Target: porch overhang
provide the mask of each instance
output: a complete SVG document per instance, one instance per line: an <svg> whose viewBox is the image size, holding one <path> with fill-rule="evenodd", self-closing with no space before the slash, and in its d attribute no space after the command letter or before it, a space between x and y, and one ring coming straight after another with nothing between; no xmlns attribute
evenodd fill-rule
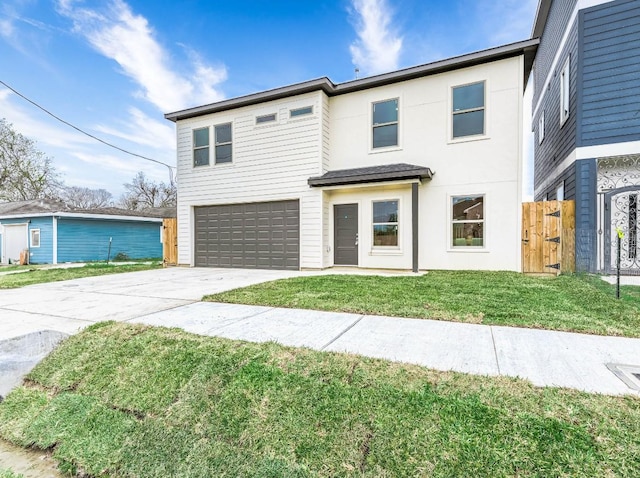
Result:
<svg viewBox="0 0 640 478"><path fill-rule="evenodd" d="M401 163L377 166L330 171L321 176L308 178L308 183L310 187L319 187L342 186L371 183L412 180L430 180L434 173L429 167Z"/></svg>

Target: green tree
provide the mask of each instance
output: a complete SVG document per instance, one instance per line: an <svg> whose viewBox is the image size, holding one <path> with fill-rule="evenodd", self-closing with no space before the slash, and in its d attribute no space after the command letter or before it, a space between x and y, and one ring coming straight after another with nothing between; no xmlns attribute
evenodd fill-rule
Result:
<svg viewBox="0 0 640 478"><path fill-rule="evenodd" d="M62 184L50 158L36 148L35 142L14 130L12 125L3 118L0 122L0 201L17 201L50 198L57 198Z"/></svg>

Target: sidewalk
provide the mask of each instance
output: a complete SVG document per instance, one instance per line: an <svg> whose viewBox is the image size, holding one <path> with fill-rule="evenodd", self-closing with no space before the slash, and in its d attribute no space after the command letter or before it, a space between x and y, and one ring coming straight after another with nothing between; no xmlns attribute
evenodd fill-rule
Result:
<svg viewBox="0 0 640 478"><path fill-rule="evenodd" d="M500 375L525 378L539 386L556 386L614 395L639 393L608 368L608 364L633 365L622 378L640 388L640 339L609 337L561 332L427 320L199 302L202 296L262 282L311 274L297 271L254 271L227 269L168 268L42 284L0 291L0 381L6 376L1 373L3 359L13 371L26 354L2 349L10 346L16 348L13 339L47 330L68 334L73 334L96 322L108 320L182 328L193 333L260 342L273 341L292 346L305 346L318 350L346 352L416 364L436 369L495 376Z"/></svg>
<svg viewBox="0 0 640 478"><path fill-rule="evenodd" d="M609 369L606 364L635 365L640 375L640 339L598 336L563 332L416 319L401 318L229 304L198 302L130 320L130 322L169 327L177 327L198 334L258 342L274 341L284 345L309 347L316 350L354 353L366 356L416 364L439 370L449 370L491 376L501 375L524 378L539 386L556 386L612 395L629 394L640 395Z"/></svg>

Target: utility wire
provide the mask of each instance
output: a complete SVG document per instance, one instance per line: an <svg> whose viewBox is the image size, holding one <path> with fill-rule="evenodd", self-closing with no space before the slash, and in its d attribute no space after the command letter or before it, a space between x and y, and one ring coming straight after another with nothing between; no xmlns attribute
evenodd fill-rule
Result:
<svg viewBox="0 0 640 478"><path fill-rule="evenodd" d="M91 138L105 145L130 155L149 161L162 165L169 168L171 178L174 167L165 163L127 150L108 142L85 131L66 121L25 96L1 80L0 83L17 95L38 108L47 114L66 125Z"/></svg>

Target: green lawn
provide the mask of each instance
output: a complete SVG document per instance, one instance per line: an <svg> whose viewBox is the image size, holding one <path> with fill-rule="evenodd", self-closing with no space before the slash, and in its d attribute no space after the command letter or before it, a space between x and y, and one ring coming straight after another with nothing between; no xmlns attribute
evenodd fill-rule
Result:
<svg viewBox="0 0 640 478"><path fill-rule="evenodd" d="M22 272L13 274L0 275L0 289L18 288L29 285L48 282L62 281L79 278L97 276L109 274L147 270L161 267L161 263L155 262L150 264L141 263L121 265L115 264L93 263L80 267L48 269L30 269L26 272Z"/></svg>
<svg viewBox="0 0 640 478"><path fill-rule="evenodd" d="M558 389L538 388L518 379L481 377L431 371L424 368L347 355L197 336L180 330L102 322L71 338L32 371L26 385L13 391L0 405L0 436L20 445L52 450L63 471L98 476L139 477L405 477L412 476L455 477L640 476L640 400L636 397L610 397Z"/></svg>
<svg viewBox="0 0 640 478"><path fill-rule="evenodd" d="M510 272L456 271L433 271L421 276L386 277L355 275L331 275L304 277L274 281L205 297L202 300L246 304L419 318L583 332L596 334L640 337L640 287L632 286L622 287L622 300L615 300L615 288L594 276L532 277Z"/></svg>
<svg viewBox="0 0 640 478"><path fill-rule="evenodd" d="M21 474L17 474L11 470L9 469L4 468L0 468L0 478L23 478L25 477Z"/></svg>

